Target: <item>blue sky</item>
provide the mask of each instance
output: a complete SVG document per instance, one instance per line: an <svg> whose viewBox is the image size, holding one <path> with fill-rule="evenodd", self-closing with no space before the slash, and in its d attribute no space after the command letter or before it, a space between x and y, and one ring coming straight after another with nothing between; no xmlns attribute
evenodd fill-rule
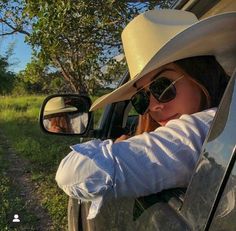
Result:
<svg viewBox="0 0 236 231"><path fill-rule="evenodd" d="M9 44L14 43L14 53L9 61L11 62L9 63L13 63L15 64L10 67L9 71L18 72L21 70L25 69L26 64L30 62L31 56L31 49L24 41L24 35L20 34L15 34L17 35L12 35L8 36L0 37L0 55L4 55L5 51L6 51Z"/></svg>

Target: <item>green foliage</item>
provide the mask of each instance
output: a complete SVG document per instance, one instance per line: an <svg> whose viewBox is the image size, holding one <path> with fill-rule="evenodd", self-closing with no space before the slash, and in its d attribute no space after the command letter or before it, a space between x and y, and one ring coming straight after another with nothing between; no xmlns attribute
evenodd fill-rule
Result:
<svg viewBox="0 0 236 231"><path fill-rule="evenodd" d="M65 227L67 223L67 208L66 206L68 202L68 196L66 196L66 194L61 192L61 190L57 187L55 187L55 175L51 175L47 177L41 182L39 189L39 192L42 196L42 203L43 207L47 208L48 211L52 219L53 217L55 230L65 230Z"/></svg>
<svg viewBox="0 0 236 231"><path fill-rule="evenodd" d="M33 26L33 32L28 40L31 45L37 49L40 44L40 51L36 50L37 58L45 64L50 64L61 70L63 75L70 84L72 91L88 92L92 85L94 89L98 86L103 78L103 73L100 68L105 65L110 58L121 52L121 47L120 36L123 26L127 23L131 16L137 13L137 10L128 7L127 3L123 1L94 1L90 2L81 0L82 1L59 1L55 2L49 1L30 1L27 6L27 10L32 17L36 17L37 21Z"/></svg>
<svg viewBox="0 0 236 231"><path fill-rule="evenodd" d="M15 93L19 90L23 91L34 92L39 91L43 92L51 90L52 91L59 86L59 91L67 91L93 93L100 87L108 84L117 80L122 72L126 68L124 62L119 63L112 58L123 52L120 38L121 32L126 24L137 14L149 8L153 8L157 4L161 7L167 2L173 2L173 0L163 1L155 1L137 2L105 0L101 1L88 1L84 0L74 1L61 0L57 1L43 0L5 0L0 3L0 21L3 26L2 35L12 34L20 32L26 35L26 41L31 45L34 50L34 58L21 75L14 91ZM104 73L101 68L108 65L108 71ZM63 76L65 81L58 81ZM57 73L52 77L51 72ZM23 80L23 84L19 83Z"/></svg>
<svg viewBox="0 0 236 231"><path fill-rule="evenodd" d="M67 92L70 90L64 79L62 77L60 72L52 72L49 67L45 67L39 60L34 59L28 64L27 65L25 70L20 72L17 76L15 86L12 92L13 95L18 94L18 95L25 92L29 94L36 94L40 93L43 94L63 92Z"/></svg>
<svg viewBox="0 0 236 231"><path fill-rule="evenodd" d="M1 1L0 2L0 13L1 11L0 18L0 22L2 25L0 36L10 35L12 34L19 33L17 32L22 33L26 35L29 35L31 30L32 23L33 23L27 15L28 15L26 11L25 10L26 4L25 0L3 0Z"/></svg>
<svg viewBox="0 0 236 231"><path fill-rule="evenodd" d="M54 136L45 134L39 129L38 118L40 107L44 97L42 96L33 96L7 97L0 97L0 128L8 138L19 156L23 157L29 161L26 171L32 173L32 180L38 185L37 192L42 196L42 205L49 213L53 222L53 230L65 230L67 225L67 197L63 191L58 188L54 179L56 170L61 160L70 150L69 146L79 142L79 137L74 137ZM28 225L32 225L32 221L28 220ZM9 198L5 196L9 191L5 191L4 198ZM1 225L0 230L4 230ZM4 190L9 190L4 187ZM1 162L0 158L0 164L5 162ZM33 228L28 230L35 230ZM0 185L2 183L0 179Z"/></svg>
<svg viewBox="0 0 236 231"><path fill-rule="evenodd" d="M26 41L30 44L33 49L33 58L30 64L28 64L26 70L22 72L17 80L13 93L19 95L25 92L32 93L39 92L43 93L61 91L65 91L94 94L97 89L101 88L117 81L126 68L125 61L119 62L113 58L123 52L120 36L123 29L132 18L139 13L156 6L160 8L168 8L173 4L174 0L144 1L131 2L123 0L117 1L112 0L92 1L82 0L74 1L60 0L56 1L46 0L5 0L0 2L0 22L2 25L2 34L0 31L0 36L18 33L22 33L26 35ZM106 71L102 71L105 67Z"/></svg>
<svg viewBox="0 0 236 231"><path fill-rule="evenodd" d="M10 65L8 61L9 56L8 55L4 56L6 57L0 56L0 90L0 95L2 95L9 94L12 90L14 86L15 76L14 74L9 71L8 70L8 69Z"/></svg>
<svg viewBox="0 0 236 231"><path fill-rule="evenodd" d="M25 202L18 197L18 196L20 192L14 187L13 186L10 179L6 174L6 172L9 166L8 160L6 159L4 155L4 151L0 148L0 205L1 203L0 210L0 230L34 230L35 225L37 221L35 215L30 213ZM15 213L19 213L23 219L22 218L20 225L16 226L15 228L12 222L11 222Z"/></svg>

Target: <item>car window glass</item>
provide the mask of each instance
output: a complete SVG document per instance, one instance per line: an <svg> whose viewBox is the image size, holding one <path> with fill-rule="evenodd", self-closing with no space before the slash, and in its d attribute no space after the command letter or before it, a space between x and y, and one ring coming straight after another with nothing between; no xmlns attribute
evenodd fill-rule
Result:
<svg viewBox="0 0 236 231"><path fill-rule="evenodd" d="M215 202L216 196L218 192L221 188L221 184L228 169L228 165L232 159L233 151L235 144L235 132L234 128L236 127L235 114L236 113L235 106L236 99L235 82L235 74L231 78L218 110L205 143L203 146L203 150L198 163L193 174L192 179L187 190L181 212L185 218L191 222L193 227L198 230L202 229L205 225L207 221Z"/></svg>
<svg viewBox="0 0 236 231"><path fill-rule="evenodd" d="M99 127L100 123L100 121L102 117L104 110L104 108L100 109L99 109L93 112L94 124L94 129L97 129Z"/></svg>

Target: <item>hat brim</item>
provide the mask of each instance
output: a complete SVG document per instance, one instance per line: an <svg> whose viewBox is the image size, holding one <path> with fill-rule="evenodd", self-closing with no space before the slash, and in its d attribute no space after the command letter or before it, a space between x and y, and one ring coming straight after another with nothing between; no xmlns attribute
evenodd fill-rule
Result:
<svg viewBox="0 0 236 231"><path fill-rule="evenodd" d="M77 108L75 107L66 107L68 108L58 109L59 110L44 111L44 116L56 114L62 113L71 112L77 111Z"/></svg>
<svg viewBox="0 0 236 231"><path fill-rule="evenodd" d="M143 69L136 77L110 93L99 98L91 105L90 111L92 111L112 103L127 100L131 98L134 93L138 90L134 87L134 83L152 71L164 65L183 58L207 55L214 55L228 74L231 75L236 63L236 29L236 12L228 12L207 18L196 23L181 32L163 46L152 58Z"/></svg>

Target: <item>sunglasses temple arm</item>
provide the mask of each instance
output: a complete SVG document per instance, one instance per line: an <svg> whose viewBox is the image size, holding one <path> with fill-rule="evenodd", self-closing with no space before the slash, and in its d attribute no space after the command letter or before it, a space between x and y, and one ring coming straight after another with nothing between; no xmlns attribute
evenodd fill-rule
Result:
<svg viewBox="0 0 236 231"><path fill-rule="evenodd" d="M184 77L184 75L181 75L181 76L171 83L162 93L159 98L161 98L169 88L173 85L178 81Z"/></svg>

